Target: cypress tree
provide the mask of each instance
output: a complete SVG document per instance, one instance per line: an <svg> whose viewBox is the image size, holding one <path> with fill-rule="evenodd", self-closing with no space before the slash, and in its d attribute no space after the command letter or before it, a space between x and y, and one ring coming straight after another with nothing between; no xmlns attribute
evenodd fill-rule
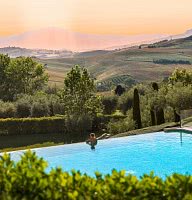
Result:
<svg viewBox="0 0 192 200"><path fill-rule="evenodd" d="M152 126L156 125L156 119L154 110L150 110L151 118Z"/></svg>
<svg viewBox="0 0 192 200"><path fill-rule="evenodd" d="M176 111L175 109L174 112L175 122L180 122L181 121L181 117L180 116Z"/></svg>
<svg viewBox="0 0 192 200"><path fill-rule="evenodd" d="M159 125L163 123L165 123L164 112L163 108L157 108L154 112L153 110L153 114L151 111L151 115L152 125L154 124L155 126L156 124ZM153 82L152 85L153 89L158 92L159 88L158 84L155 82ZM156 115L156 119L155 121L155 117ZM155 116L152 116L153 115Z"/></svg>
<svg viewBox="0 0 192 200"><path fill-rule="evenodd" d="M159 90L158 84L155 82L153 82L152 85L153 89L157 91Z"/></svg>
<svg viewBox="0 0 192 200"><path fill-rule="evenodd" d="M119 96L121 96L125 91L125 87L124 89L121 85L117 85L115 90L115 94Z"/></svg>
<svg viewBox="0 0 192 200"><path fill-rule="evenodd" d="M156 115L157 121L157 125L159 125L165 123L164 113L163 108L161 108L157 110Z"/></svg>
<svg viewBox="0 0 192 200"><path fill-rule="evenodd" d="M139 94L137 89L134 90L133 106L133 119L135 122L135 128L138 129L142 128L141 118L140 109L140 105Z"/></svg>

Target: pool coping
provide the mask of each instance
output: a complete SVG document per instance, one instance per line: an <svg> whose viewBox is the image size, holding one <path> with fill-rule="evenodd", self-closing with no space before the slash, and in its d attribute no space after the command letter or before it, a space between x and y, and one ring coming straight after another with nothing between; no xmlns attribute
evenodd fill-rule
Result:
<svg viewBox="0 0 192 200"><path fill-rule="evenodd" d="M164 132L169 132L182 131L189 133L191 133L192 135L192 127L172 127L170 128L164 128Z"/></svg>

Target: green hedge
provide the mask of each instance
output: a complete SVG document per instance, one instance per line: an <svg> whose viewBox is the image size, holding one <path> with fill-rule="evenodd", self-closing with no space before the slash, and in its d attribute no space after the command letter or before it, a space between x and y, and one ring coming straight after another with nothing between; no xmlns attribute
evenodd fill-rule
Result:
<svg viewBox="0 0 192 200"><path fill-rule="evenodd" d="M0 119L0 135L4 135L9 134L9 135L14 134L28 134L51 133L64 133L66 132L65 121L64 117L44 117L40 118L14 118Z"/></svg>
<svg viewBox="0 0 192 200"><path fill-rule="evenodd" d="M51 117L31 118L12 118L0 119L0 135L4 135L23 134L27 134L54 133L66 133L70 132L67 129L65 119L63 116L59 117ZM116 114L114 115L100 115L96 117L93 121L93 124L92 131L100 131L103 129L101 128L106 128L106 126L110 120L118 120L123 119L127 116Z"/></svg>
<svg viewBox="0 0 192 200"><path fill-rule="evenodd" d="M59 168L53 169L49 172L46 172L47 163L42 158L38 158L35 154L29 151L22 156L21 160L16 163L11 160L9 155L5 154L0 158L0 199L3 200L11 199L44 200L42 199L51 200L61 199L68 200L123 200L127 199L144 200L169 200L192 199L192 176L188 175L184 175L174 174L168 177L164 180L152 174L148 175L144 175L139 179L133 175L127 175L122 171L118 172L113 170L112 174L103 176L98 172L95 173L97 177L91 177L85 174L82 174L77 171L73 171L70 173L64 172Z"/></svg>

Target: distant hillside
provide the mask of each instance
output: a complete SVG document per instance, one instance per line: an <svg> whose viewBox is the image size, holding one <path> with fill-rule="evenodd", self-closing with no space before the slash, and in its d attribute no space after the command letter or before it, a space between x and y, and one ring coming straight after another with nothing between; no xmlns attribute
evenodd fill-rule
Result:
<svg viewBox="0 0 192 200"><path fill-rule="evenodd" d="M116 75L105 79L101 81L97 81L97 90L100 91L107 91L111 90L111 89L116 87L117 85L121 85L126 88L128 88L137 83L137 81L133 79L130 75L126 74L118 74L120 75Z"/></svg>
<svg viewBox="0 0 192 200"><path fill-rule="evenodd" d="M73 56L74 53L70 51L62 50L55 50L37 49L29 49L17 47L3 47L5 48L0 48L0 53L4 54L8 54L9 56L13 58L21 56L29 57L44 58L62 58L69 57Z"/></svg>
<svg viewBox="0 0 192 200"><path fill-rule="evenodd" d="M67 72L76 64L87 67L92 76L96 78L102 89L108 89L118 84L122 84L128 87L133 83L146 81L148 82L162 80L166 77L177 67L182 67L191 69L192 57L192 36L189 37L169 40L165 40L151 44L147 44L143 45L109 51L103 50L97 50L85 52L74 52L62 50L35 50L13 47L1 48L0 53L7 53L13 57L21 56L33 56L40 62L47 65L47 70L50 76L50 84L63 85L63 80Z"/></svg>
<svg viewBox="0 0 192 200"><path fill-rule="evenodd" d="M82 52L74 54L76 57L90 57L102 55L106 54L111 52L112 51L102 50L93 50L95 51L90 51Z"/></svg>
<svg viewBox="0 0 192 200"><path fill-rule="evenodd" d="M176 39L168 40L164 40L150 45L148 46L152 48L167 47L182 48L192 48L192 35L191 36L184 38Z"/></svg>
<svg viewBox="0 0 192 200"><path fill-rule="evenodd" d="M80 54L74 54L74 56L70 58L54 59L41 59L40 62L47 64L50 75L51 83L63 84L63 79L66 73L76 64L87 67L91 73L96 79L107 87L112 83L118 84L116 80L119 80L119 76L124 75L129 75L131 81L130 82L125 79L121 79L121 84L126 84L128 83L148 81L147 82L162 80L168 76L177 67L182 67L191 69L192 57L192 50L191 37L181 39L177 39L169 41L168 40L153 44L156 48L149 48L148 49L149 45L140 46L142 47L137 46L130 48L123 49L105 52L100 51L98 52L92 52Z"/></svg>

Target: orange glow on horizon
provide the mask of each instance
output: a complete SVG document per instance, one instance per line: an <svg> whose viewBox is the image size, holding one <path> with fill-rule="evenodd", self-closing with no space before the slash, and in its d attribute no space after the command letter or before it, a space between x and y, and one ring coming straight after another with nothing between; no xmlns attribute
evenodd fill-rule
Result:
<svg viewBox="0 0 192 200"><path fill-rule="evenodd" d="M190 0L145 0L99 0L95 1L89 0L30 0L0 0L0 36L4 36L13 35L33 30L40 29L52 26L53 27L58 27L77 32L97 34L135 35L136 34L178 34L192 28L192 1Z"/></svg>

